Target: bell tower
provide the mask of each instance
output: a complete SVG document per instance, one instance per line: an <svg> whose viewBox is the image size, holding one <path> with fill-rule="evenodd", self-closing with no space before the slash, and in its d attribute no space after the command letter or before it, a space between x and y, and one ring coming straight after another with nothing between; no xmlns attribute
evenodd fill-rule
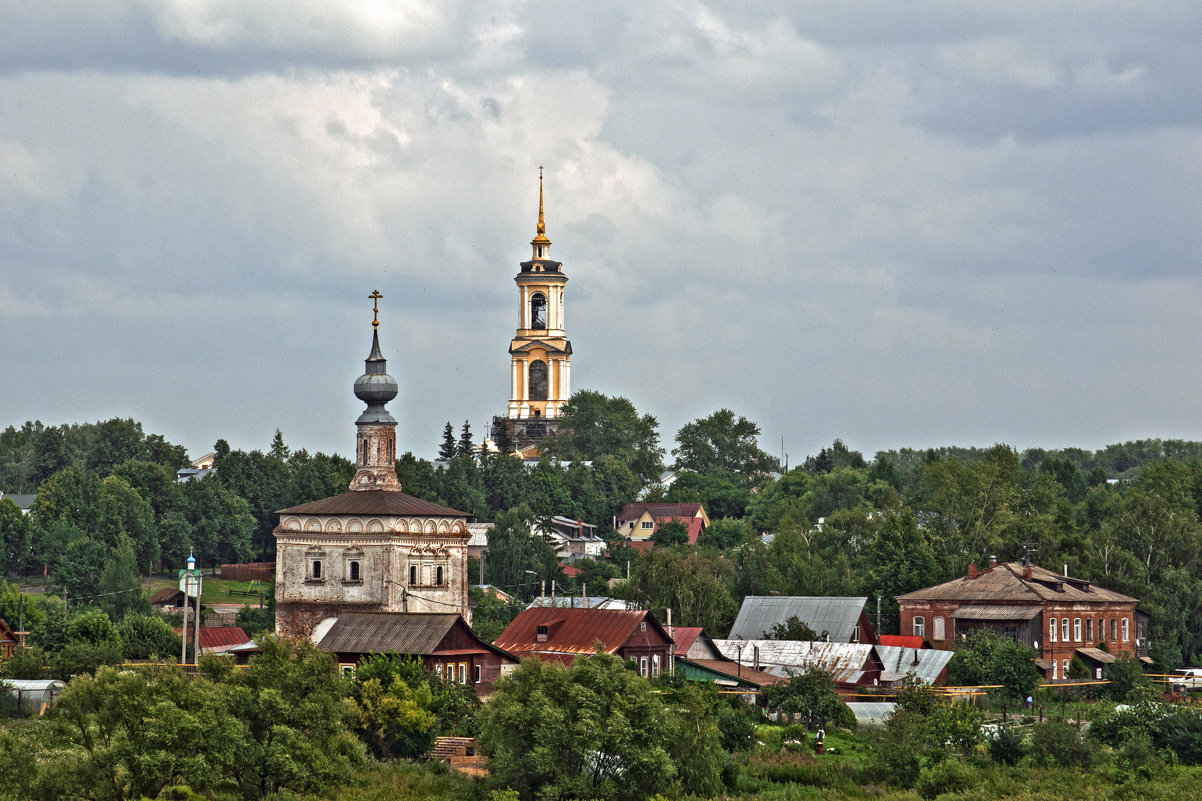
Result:
<svg viewBox="0 0 1202 801"><path fill-rule="evenodd" d="M518 450L533 446L555 427L562 407L570 397L570 370L571 342L566 338L564 292L567 279L560 263L549 258L551 242L546 234L542 167L540 167L539 206L536 236L531 242L532 258L522 263L515 279L519 296L519 314L517 330L509 349L511 360L511 390L506 417L494 418L493 440L498 439L498 426L506 425Z"/></svg>

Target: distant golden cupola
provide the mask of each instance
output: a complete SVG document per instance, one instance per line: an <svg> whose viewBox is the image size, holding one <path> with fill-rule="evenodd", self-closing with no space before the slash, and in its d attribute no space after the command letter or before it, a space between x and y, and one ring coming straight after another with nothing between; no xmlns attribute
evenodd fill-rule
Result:
<svg viewBox="0 0 1202 801"><path fill-rule="evenodd" d="M553 428L563 406L570 397L570 357L573 349L566 336L564 293L567 280L562 264L551 259L549 254L551 243L546 233L542 166L540 167L538 218L531 259L520 263L520 269L514 280L519 292L519 324L509 349L511 360L511 391L506 416L494 421L494 440L503 418L512 421L507 426L518 448L536 442Z"/></svg>

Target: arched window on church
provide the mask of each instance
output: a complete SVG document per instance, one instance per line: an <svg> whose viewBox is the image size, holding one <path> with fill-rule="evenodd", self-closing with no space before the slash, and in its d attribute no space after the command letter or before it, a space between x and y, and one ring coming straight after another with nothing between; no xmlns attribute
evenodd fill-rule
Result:
<svg viewBox="0 0 1202 801"><path fill-rule="evenodd" d="M548 368L546 362L539 360L535 360L530 363L529 370L529 396L531 400L544 401L548 399Z"/></svg>
<svg viewBox="0 0 1202 801"><path fill-rule="evenodd" d="M535 292L530 299L531 328L536 329L547 329L546 315L547 307L547 300L545 295L540 292Z"/></svg>

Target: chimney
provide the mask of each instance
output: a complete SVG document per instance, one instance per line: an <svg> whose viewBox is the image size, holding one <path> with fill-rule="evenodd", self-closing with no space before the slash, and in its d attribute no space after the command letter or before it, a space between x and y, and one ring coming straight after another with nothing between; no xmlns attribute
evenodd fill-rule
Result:
<svg viewBox="0 0 1202 801"><path fill-rule="evenodd" d="M1033 575L1032 566L1029 564L1024 567L1023 578L1027 581L1031 581Z"/></svg>
<svg viewBox="0 0 1202 801"><path fill-rule="evenodd" d="M989 555L989 565L990 569L997 567L997 559L996 555Z"/></svg>
<svg viewBox="0 0 1202 801"><path fill-rule="evenodd" d="M970 579L975 579L977 576L977 567L975 563L971 563L968 567L968 571L967 576Z"/></svg>

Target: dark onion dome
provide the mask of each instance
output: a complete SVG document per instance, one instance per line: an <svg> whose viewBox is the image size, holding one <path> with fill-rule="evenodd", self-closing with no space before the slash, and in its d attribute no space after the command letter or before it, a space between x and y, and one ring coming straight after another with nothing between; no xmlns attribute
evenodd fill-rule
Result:
<svg viewBox="0 0 1202 801"><path fill-rule="evenodd" d="M367 408L356 421L357 424L370 424L375 423L396 425L396 421L385 407L386 403L396 397L399 392L399 386L395 379L386 372L386 361L380 350L377 331L373 330L373 340L371 352L365 361L365 373L355 381L354 390L355 396L367 404Z"/></svg>

